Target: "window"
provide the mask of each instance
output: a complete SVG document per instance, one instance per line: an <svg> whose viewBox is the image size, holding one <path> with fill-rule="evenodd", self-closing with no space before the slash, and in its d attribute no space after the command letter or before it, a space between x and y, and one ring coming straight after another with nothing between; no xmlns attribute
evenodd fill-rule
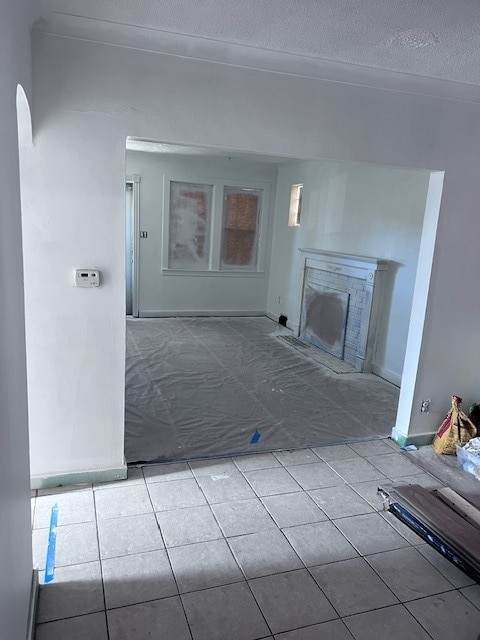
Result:
<svg viewBox="0 0 480 640"><path fill-rule="evenodd" d="M262 190L231 187L224 187L221 263L221 267L226 269L233 268L240 268L257 269L258 228L262 197Z"/></svg>
<svg viewBox="0 0 480 640"><path fill-rule="evenodd" d="M291 192L289 214L289 226L300 226L301 213L302 207L303 184L294 184L291 188Z"/></svg>
<svg viewBox="0 0 480 640"><path fill-rule="evenodd" d="M194 173L180 175L164 176L162 274L169 275L238 275L254 277L263 273L266 253L266 238L264 231L270 200L270 182L226 179L221 177L208 177Z"/></svg>
<svg viewBox="0 0 480 640"><path fill-rule="evenodd" d="M208 270L210 259L210 236L212 199L213 185L195 184L171 181L170 187L169 236L168 259L168 269Z"/></svg>

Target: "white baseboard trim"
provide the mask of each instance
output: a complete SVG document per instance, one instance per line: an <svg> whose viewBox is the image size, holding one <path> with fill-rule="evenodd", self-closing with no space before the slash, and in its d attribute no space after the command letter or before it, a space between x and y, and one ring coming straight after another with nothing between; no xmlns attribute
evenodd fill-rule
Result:
<svg viewBox="0 0 480 640"><path fill-rule="evenodd" d="M287 328L291 329L295 336L299 336L299 324L287 321Z"/></svg>
<svg viewBox="0 0 480 640"><path fill-rule="evenodd" d="M266 311L265 314L266 318L267 317L278 324L279 315L276 315L270 312Z"/></svg>
<svg viewBox="0 0 480 640"><path fill-rule="evenodd" d="M127 479L127 465L125 461L122 466L111 468L89 470L72 472L68 472L61 474L34 476L31 477L31 489L45 489L68 485L87 484Z"/></svg>
<svg viewBox="0 0 480 640"><path fill-rule="evenodd" d="M182 317L252 317L265 316L266 314L264 309L260 310L256 309L250 310L238 310L234 309L224 310L213 309L211 310L170 310L166 311L152 310L145 310L139 311L139 317L144 318Z"/></svg>
<svg viewBox="0 0 480 640"><path fill-rule="evenodd" d="M435 431L431 432L427 432L419 434L406 434L401 432L398 428L394 427L391 436L394 441L401 447L411 444L418 446L422 446L427 445L431 443L436 433Z"/></svg>
<svg viewBox="0 0 480 640"><path fill-rule="evenodd" d="M36 613L38 598L39 587L38 570L34 569L32 575L32 579L30 596L26 640L34 640L35 635Z"/></svg>
<svg viewBox="0 0 480 640"><path fill-rule="evenodd" d="M395 386L400 387L401 385L402 376L388 369L372 363L372 373L386 380Z"/></svg>

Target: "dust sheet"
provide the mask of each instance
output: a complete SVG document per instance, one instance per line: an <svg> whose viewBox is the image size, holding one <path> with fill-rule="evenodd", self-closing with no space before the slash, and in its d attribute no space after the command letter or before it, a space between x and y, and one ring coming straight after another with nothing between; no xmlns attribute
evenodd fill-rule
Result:
<svg viewBox="0 0 480 640"><path fill-rule="evenodd" d="M326 368L277 339L276 335L292 332L266 318L167 318L163 319L127 319L127 336L125 442L127 462L154 462L307 447L389 435L394 424L399 390L377 377L367 374L335 375Z"/></svg>

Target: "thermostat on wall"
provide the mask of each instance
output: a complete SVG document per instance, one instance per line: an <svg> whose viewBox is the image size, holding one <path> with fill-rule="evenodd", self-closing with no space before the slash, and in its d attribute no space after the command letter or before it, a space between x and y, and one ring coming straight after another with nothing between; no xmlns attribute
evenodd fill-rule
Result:
<svg viewBox="0 0 480 640"><path fill-rule="evenodd" d="M98 287L100 283L99 282L99 271L95 269L75 269L75 286L80 287Z"/></svg>

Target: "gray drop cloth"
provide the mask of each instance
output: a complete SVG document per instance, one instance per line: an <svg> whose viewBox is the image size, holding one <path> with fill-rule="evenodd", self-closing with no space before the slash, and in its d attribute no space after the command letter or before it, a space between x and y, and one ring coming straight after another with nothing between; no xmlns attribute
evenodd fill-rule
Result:
<svg viewBox="0 0 480 640"><path fill-rule="evenodd" d="M127 320L126 405L126 426L125 445L127 462L163 461L314 446L389 435L394 424L398 399L398 389L375 376L363 374L337 375L276 338L277 334L290 332L264 317L260 318L178 318ZM258 443L250 444L255 433L261 434Z"/></svg>

